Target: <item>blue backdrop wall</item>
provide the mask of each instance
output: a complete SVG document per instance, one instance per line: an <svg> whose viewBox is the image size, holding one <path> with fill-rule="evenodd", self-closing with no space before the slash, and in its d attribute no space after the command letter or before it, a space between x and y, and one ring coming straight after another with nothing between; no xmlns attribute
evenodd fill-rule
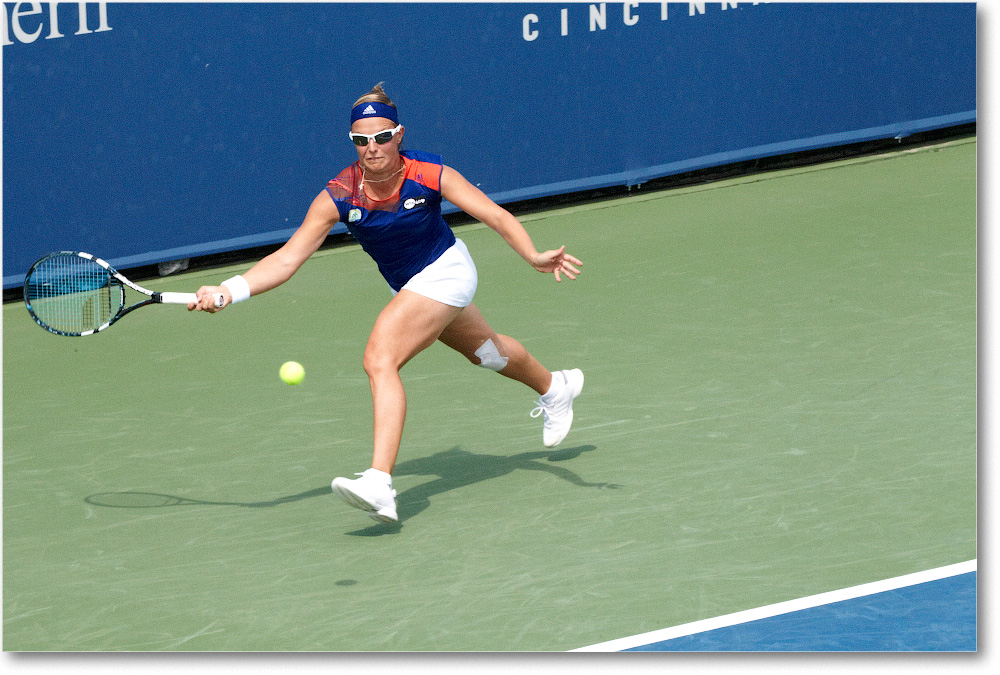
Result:
<svg viewBox="0 0 1000 675"><path fill-rule="evenodd" d="M614 184L636 185L649 179L764 156L952 126L976 120L976 9L974 4L664 3L389 3L149 3L3 3L3 287L18 286L32 261L51 250L91 250L121 268L283 241L298 226L311 200L356 155L347 137L349 104L380 80L398 104L410 148L436 152L500 203Z"/></svg>

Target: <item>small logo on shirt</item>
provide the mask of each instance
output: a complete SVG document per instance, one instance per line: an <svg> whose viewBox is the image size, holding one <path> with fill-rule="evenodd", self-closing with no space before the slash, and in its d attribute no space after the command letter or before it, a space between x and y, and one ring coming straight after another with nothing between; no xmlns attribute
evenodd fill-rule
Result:
<svg viewBox="0 0 1000 675"><path fill-rule="evenodd" d="M355 222L360 221L362 217L362 212L358 209L350 209L348 216L348 222Z"/></svg>
<svg viewBox="0 0 1000 675"><path fill-rule="evenodd" d="M426 204L426 197L422 197L417 199L411 198L404 201L403 206L405 210L410 210L418 206Z"/></svg>

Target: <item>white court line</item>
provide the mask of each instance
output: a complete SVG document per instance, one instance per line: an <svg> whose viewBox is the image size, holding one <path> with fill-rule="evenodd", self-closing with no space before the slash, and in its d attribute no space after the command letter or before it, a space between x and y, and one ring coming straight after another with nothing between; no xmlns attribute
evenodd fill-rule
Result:
<svg viewBox="0 0 1000 675"><path fill-rule="evenodd" d="M837 590L708 619L698 621L578 648L569 651L614 652L716 629L726 627L832 603L856 598L976 571L977 563L976 559L968 561L889 579Z"/></svg>

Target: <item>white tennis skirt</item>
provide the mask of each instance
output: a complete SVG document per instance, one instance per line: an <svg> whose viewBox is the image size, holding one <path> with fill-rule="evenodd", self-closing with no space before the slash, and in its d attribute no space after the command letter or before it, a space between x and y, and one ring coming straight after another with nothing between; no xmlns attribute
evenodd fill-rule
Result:
<svg viewBox="0 0 1000 675"><path fill-rule="evenodd" d="M467 247L461 239L456 239L456 243L444 252L434 261L409 280L402 288L453 307L465 307L471 303L477 288L478 276L476 268Z"/></svg>

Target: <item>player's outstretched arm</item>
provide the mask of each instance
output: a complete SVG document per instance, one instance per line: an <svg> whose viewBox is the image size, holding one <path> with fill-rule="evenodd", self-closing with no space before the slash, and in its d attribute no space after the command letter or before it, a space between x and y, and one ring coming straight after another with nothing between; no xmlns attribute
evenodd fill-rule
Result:
<svg viewBox="0 0 1000 675"><path fill-rule="evenodd" d="M242 275L249 288L250 295L256 295L272 289L286 282L323 243L331 230L339 221L339 213L330 195L324 190L313 201L302 224L281 248L261 260ZM189 310L216 312L232 303L233 298L231 289L224 285L216 286L203 286L196 293L198 300L188 305ZM222 307L216 307L214 298L217 293L222 293L225 301Z"/></svg>
<svg viewBox="0 0 1000 675"><path fill-rule="evenodd" d="M583 266L580 260L565 252L565 246L539 253L536 249L529 235L521 223L508 211L495 203L484 193L451 167L445 166L441 177L441 190L443 197L500 234L515 251L538 271L554 274L556 281L561 281L561 274L573 280L581 273L577 266Z"/></svg>

